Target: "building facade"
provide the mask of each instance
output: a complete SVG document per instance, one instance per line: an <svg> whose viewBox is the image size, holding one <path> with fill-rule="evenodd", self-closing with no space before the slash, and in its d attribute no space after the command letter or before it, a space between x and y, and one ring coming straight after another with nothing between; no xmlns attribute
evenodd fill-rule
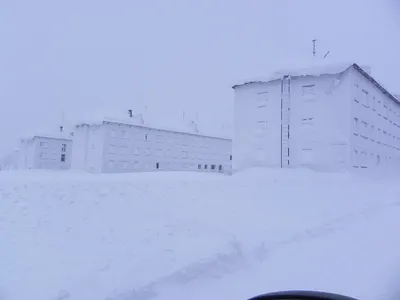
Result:
<svg viewBox="0 0 400 300"><path fill-rule="evenodd" d="M204 135L200 134L153 128L139 124L130 123L129 121L104 120L96 124L81 124L76 126L74 134L73 168L86 170L90 172L115 173L126 172L155 171L161 170L168 171L197 171L223 173L231 173L231 151L232 143L231 139Z"/></svg>
<svg viewBox="0 0 400 300"><path fill-rule="evenodd" d="M71 169L72 147L73 142L71 138L59 136L40 136L38 135L31 138L23 139L21 141L18 150L18 169L40 169L63 170Z"/></svg>
<svg viewBox="0 0 400 300"><path fill-rule="evenodd" d="M364 170L368 169L393 170L400 168L400 109L399 100L382 87L370 74L368 69L364 69L356 64L315 68L275 74L270 80L250 82L234 86L235 94L235 129L233 141L233 170L262 166L282 168L307 167L318 170L338 171L353 169Z"/></svg>

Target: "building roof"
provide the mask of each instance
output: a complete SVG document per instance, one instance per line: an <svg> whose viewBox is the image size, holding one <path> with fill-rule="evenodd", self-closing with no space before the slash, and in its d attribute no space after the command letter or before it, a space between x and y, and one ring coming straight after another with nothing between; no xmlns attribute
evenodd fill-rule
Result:
<svg viewBox="0 0 400 300"><path fill-rule="evenodd" d="M32 139L39 138L57 139L62 140L72 140L73 138L73 134L72 136L70 131L66 132L65 131L63 132L56 132L52 133L40 132L35 132L28 134L24 135L21 139L23 141L34 140Z"/></svg>
<svg viewBox="0 0 400 300"><path fill-rule="evenodd" d="M193 121L185 121L181 119L166 118L165 116L156 118L155 116L150 117L133 113L133 117L129 117L128 110L117 109L112 109L102 113L101 111L94 112L89 118L86 118L77 122L76 126L89 125L99 125L105 123L112 123L130 125L155 129L158 130L169 131L216 138L223 139L232 139L226 134L224 134L223 130L213 130L209 127L207 131L203 126L199 126Z"/></svg>
<svg viewBox="0 0 400 300"><path fill-rule="evenodd" d="M282 70L274 73L270 76L246 81L243 83L232 86L233 89L249 84L260 83L265 83L281 79L284 75L289 75L292 77L311 76L315 76L317 77L325 75L332 75L341 73L348 69L352 67L356 70L366 78L380 90L392 100L400 105L400 99L392 94L380 83L371 76L370 68L365 66L361 67L355 63L342 63L344 64L320 65L316 65L311 67L292 69L294 70Z"/></svg>

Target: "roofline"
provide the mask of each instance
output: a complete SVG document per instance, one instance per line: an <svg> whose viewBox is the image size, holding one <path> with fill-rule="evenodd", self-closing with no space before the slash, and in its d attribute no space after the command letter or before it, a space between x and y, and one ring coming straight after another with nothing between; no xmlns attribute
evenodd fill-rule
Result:
<svg viewBox="0 0 400 300"><path fill-rule="evenodd" d="M162 131L182 134L194 136L206 137L210 138L223 140L232 141L232 138L228 137L220 136L209 135L202 133L195 133L164 128L160 128L151 126L137 124L133 124L116 121L107 120L103 120L100 124L93 124L85 123L77 124L76 127L81 126L93 126L97 125L97 126L105 124L114 124L130 126L135 127L145 128Z"/></svg>
<svg viewBox="0 0 400 300"><path fill-rule="evenodd" d="M377 81L370 75L361 68L358 64L354 63L351 65L349 65L349 67L341 72L339 73L341 73L353 67L355 69L367 79L372 83L382 92L392 100L399 105L400 105L400 100L398 99L386 89ZM233 85L231 89L235 89L238 87L250 84L255 84L266 83L271 82L276 80L275 78L274 80L266 81L254 81L246 82L242 84ZM293 75L290 77L302 77L305 75Z"/></svg>
<svg viewBox="0 0 400 300"><path fill-rule="evenodd" d="M382 92L392 100L398 104L400 105L400 100L398 99L386 89L370 75L361 68L358 64L355 63L351 66L353 67L366 78L372 83Z"/></svg>
<svg viewBox="0 0 400 300"><path fill-rule="evenodd" d="M36 138L42 138L49 139L62 140L70 141L74 140L71 138L55 137L47 136L43 135L36 135L32 137L32 140Z"/></svg>

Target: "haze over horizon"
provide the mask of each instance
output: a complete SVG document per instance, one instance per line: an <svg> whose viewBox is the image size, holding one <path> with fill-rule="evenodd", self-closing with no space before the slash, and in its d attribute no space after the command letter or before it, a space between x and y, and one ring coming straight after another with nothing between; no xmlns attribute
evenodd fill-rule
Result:
<svg viewBox="0 0 400 300"><path fill-rule="evenodd" d="M223 122L228 129L232 124L233 96L231 86L244 78L268 74L273 70L309 61L312 54L312 39L316 37L318 56L330 50L327 62L352 61L370 65L374 76L393 93L400 93L396 72L400 69L399 1L393 0L355 0L323 1L319 0L239 1L210 1L192 2L181 0L167 1L84 1L72 0L67 2L18 0L1 2L0 7L0 34L3 44L0 61L1 73L0 98L3 104L0 114L0 135L3 140L0 146L0 157L12 149L17 138L33 129L55 131L61 121L62 110L71 123L84 112L110 107L131 108L141 112L146 105L153 115L166 120L181 117L183 110L191 118L198 112L200 122L218 126Z"/></svg>

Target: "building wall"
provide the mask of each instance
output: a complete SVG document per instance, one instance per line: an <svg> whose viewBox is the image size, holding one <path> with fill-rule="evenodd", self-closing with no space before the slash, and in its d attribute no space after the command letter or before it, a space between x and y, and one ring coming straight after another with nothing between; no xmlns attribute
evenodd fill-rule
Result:
<svg viewBox="0 0 400 300"><path fill-rule="evenodd" d="M352 94L351 107L352 116L351 121L351 139L352 165L355 170L364 170L369 169L387 171L392 171L400 168L400 106L388 97L369 81L355 70L353 70Z"/></svg>
<svg viewBox="0 0 400 300"><path fill-rule="evenodd" d="M176 170L216 172L231 172L231 140L216 138L202 136L155 129L146 127L108 122L104 124L104 138L102 171L107 173L112 172L126 172L145 171L168 170Z"/></svg>
<svg viewBox="0 0 400 300"><path fill-rule="evenodd" d="M290 160L289 167L308 167L320 170L337 170L348 169L350 164L350 122L350 109L351 87L350 72L348 71L340 76L336 75L293 77L291 82L290 117L290 136L289 140ZM235 88L235 130L233 144L233 166L234 170L260 166L281 167L281 80L276 80L271 82L250 84Z"/></svg>
<svg viewBox="0 0 400 300"><path fill-rule="evenodd" d="M87 144L89 126L87 125L84 125L80 126L76 126L74 132L73 146L72 157L72 161L71 168L74 169L79 169L83 170L86 169Z"/></svg>
<svg viewBox="0 0 400 300"><path fill-rule="evenodd" d="M66 169L70 169L71 165L72 151L72 140L62 139L58 139L42 137L35 137L33 140L34 144L32 148L33 152L33 168L40 169L52 169L57 170Z"/></svg>
<svg viewBox="0 0 400 300"><path fill-rule="evenodd" d="M280 133L281 123L280 115L281 113L281 84L279 80L267 83L253 84L245 85L235 89L234 121L233 156L233 169L238 170L250 167L280 167L281 161Z"/></svg>
<svg viewBox="0 0 400 300"><path fill-rule="evenodd" d="M34 139L29 139L27 140L22 140L20 143L18 159L18 169L32 169L34 168L35 160L35 146L36 144Z"/></svg>
<svg viewBox="0 0 400 300"><path fill-rule="evenodd" d="M351 81L351 74L349 69L347 71L338 75L324 75L317 77L313 76L295 77L292 80L290 120L290 167L307 167L318 170L333 171L348 170L350 163L350 125L349 121L350 117Z"/></svg>

